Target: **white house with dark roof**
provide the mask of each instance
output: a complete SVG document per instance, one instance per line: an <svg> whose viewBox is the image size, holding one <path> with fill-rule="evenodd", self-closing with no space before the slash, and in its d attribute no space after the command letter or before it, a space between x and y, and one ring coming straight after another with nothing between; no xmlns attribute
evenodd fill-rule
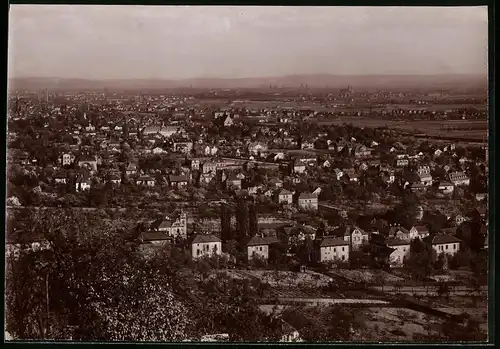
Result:
<svg viewBox="0 0 500 349"><path fill-rule="evenodd" d="M189 180L188 176L184 175L170 175L169 178L169 182L171 187L178 188L183 188L188 186Z"/></svg>
<svg viewBox="0 0 500 349"><path fill-rule="evenodd" d="M299 160L295 160L293 164L293 171L294 173L298 173L300 174L305 172L306 170L306 164Z"/></svg>
<svg viewBox="0 0 500 349"><path fill-rule="evenodd" d="M298 207L302 209L307 210L317 211L318 209L318 196L314 195L310 193L301 193L298 199Z"/></svg>
<svg viewBox="0 0 500 349"><path fill-rule="evenodd" d="M321 242L320 247L320 262L337 261L343 261L347 262L349 259L349 251L350 247L348 242L343 239L335 237L329 236L325 236Z"/></svg>
<svg viewBox="0 0 500 349"><path fill-rule="evenodd" d="M455 255L460 249L460 245L462 241L454 236L450 235L435 235L430 241L431 245L438 255L444 253L450 255Z"/></svg>
<svg viewBox="0 0 500 349"><path fill-rule="evenodd" d="M341 169L337 168L334 169L334 170L337 180L339 180L343 177L344 173Z"/></svg>
<svg viewBox="0 0 500 349"><path fill-rule="evenodd" d="M63 166L67 165L71 165L75 160L75 155L71 153L63 153L61 157L61 162Z"/></svg>
<svg viewBox="0 0 500 349"><path fill-rule="evenodd" d="M470 184L470 178L463 172L450 172L449 175L450 182L454 184L455 186L468 185Z"/></svg>
<svg viewBox="0 0 500 349"><path fill-rule="evenodd" d="M150 176L144 175L146 176L141 176L136 179L136 185L148 186L153 187L151 186L155 186L155 179Z"/></svg>
<svg viewBox="0 0 500 349"><path fill-rule="evenodd" d="M445 194L452 194L454 190L454 186L452 183L445 181L441 181L438 185L438 190Z"/></svg>
<svg viewBox="0 0 500 349"><path fill-rule="evenodd" d="M417 174L419 177L421 185L422 184L426 186L428 186L432 185L432 183L433 179L431 174L431 170L429 166L419 166L417 169Z"/></svg>
<svg viewBox="0 0 500 349"><path fill-rule="evenodd" d="M271 245L280 241L274 237L263 237L255 236L250 239L247 245L247 249L248 259L250 260L255 257L255 256L268 261L269 255L270 244Z"/></svg>
<svg viewBox="0 0 500 349"><path fill-rule="evenodd" d="M216 255L222 255L222 244L221 240L217 236L210 234L199 234L194 237L191 245L192 247L192 258L195 259L203 257L210 257Z"/></svg>
<svg viewBox="0 0 500 349"><path fill-rule="evenodd" d="M282 189L278 194L278 202L290 205L293 203L293 193L285 189Z"/></svg>
<svg viewBox="0 0 500 349"><path fill-rule="evenodd" d="M365 231L358 227L349 225L345 227L345 229L343 237L344 241L347 241L352 246L353 250L357 250L363 244L368 242L369 240L369 233Z"/></svg>
<svg viewBox="0 0 500 349"><path fill-rule="evenodd" d="M409 231L409 235L408 233L409 240L413 240L416 238L423 239L430 235L428 228L424 225L415 225L417 226L413 226Z"/></svg>
<svg viewBox="0 0 500 349"><path fill-rule="evenodd" d="M83 155L78 159L78 166L81 167L85 167L95 172L97 171L97 156Z"/></svg>
<svg viewBox="0 0 500 349"><path fill-rule="evenodd" d="M389 257L389 265L392 267L400 267L403 265L405 257L409 254L410 248L410 242L406 240L395 239L391 239L386 241L386 245L394 250Z"/></svg>
<svg viewBox="0 0 500 349"><path fill-rule="evenodd" d="M158 231L162 232L172 237L176 237L187 238L187 213L181 213L178 218L174 222L167 217L164 221L162 221L158 228Z"/></svg>

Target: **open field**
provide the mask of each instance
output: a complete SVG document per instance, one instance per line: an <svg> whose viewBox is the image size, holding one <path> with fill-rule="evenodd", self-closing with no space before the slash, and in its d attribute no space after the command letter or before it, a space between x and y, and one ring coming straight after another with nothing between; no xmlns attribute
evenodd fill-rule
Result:
<svg viewBox="0 0 500 349"><path fill-rule="evenodd" d="M460 120L438 121L397 121L378 119L373 119L357 117L343 117L329 120L318 120L317 123L321 125L334 125L351 124L357 127L372 127L370 128L384 127L414 134L420 133L432 137L442 137L472 139L479 141L487 141L488 131L488 120Z"/></svg>

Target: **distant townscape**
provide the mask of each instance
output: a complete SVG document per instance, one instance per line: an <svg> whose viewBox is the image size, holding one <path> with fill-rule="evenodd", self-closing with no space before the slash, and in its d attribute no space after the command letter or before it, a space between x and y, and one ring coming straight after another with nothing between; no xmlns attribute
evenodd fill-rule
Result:
<svg viewBox="0 0 500 349"><path fill-rule="evenodd" d="M314 88L305 83L285 88L271 84L261 88L235 89L206 89L200 88L127 90L11 90L9 96L7 153L6 330L11 339L54 339L59 340L311 342L326 341L482 341L487 339L488 200L487 91L483 89L367 89L354 85Z"/></svg>

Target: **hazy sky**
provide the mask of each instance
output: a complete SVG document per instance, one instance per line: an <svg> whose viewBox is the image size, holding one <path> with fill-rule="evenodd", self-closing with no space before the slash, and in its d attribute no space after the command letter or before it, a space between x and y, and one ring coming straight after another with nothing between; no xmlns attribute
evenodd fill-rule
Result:
<svg viewBox="0 0 500 349"><path fill-rule="evenodd" d="M462 73L487 74L487 7L438 8L378 7L264 7L181 6L177 7L143 6L123 6L11 5L9 21L9 77L52 77L102 79L125 78L153 78L176 79L196 77L253 77L324 73L339 74L409 74Z"/></svg>

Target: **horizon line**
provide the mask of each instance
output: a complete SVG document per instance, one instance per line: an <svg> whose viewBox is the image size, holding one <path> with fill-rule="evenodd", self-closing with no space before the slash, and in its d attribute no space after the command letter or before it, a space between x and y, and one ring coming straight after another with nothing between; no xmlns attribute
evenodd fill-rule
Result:
<svg viewBox="0 0 500 349"><path fill-rule="evenodd" d="M307 74L309 73L296 73L294 74L268 76L244 77L219 77L215 76L211 77L204 77L168 78L141 77L105 78L68 77L42 76L16 76L8 77L9 80L14 79L47 79L70 80L104 81L123 80L145 80L168 81L206 80L229 80L272 79L296 77L314 77L325 76L354 77L373 77L377 76L400 77L420 77L443 76L472 76L488 78L489 74L481 73L427 73L423 74L411 73L382 73L360 74L316 73Z"/></svg>

